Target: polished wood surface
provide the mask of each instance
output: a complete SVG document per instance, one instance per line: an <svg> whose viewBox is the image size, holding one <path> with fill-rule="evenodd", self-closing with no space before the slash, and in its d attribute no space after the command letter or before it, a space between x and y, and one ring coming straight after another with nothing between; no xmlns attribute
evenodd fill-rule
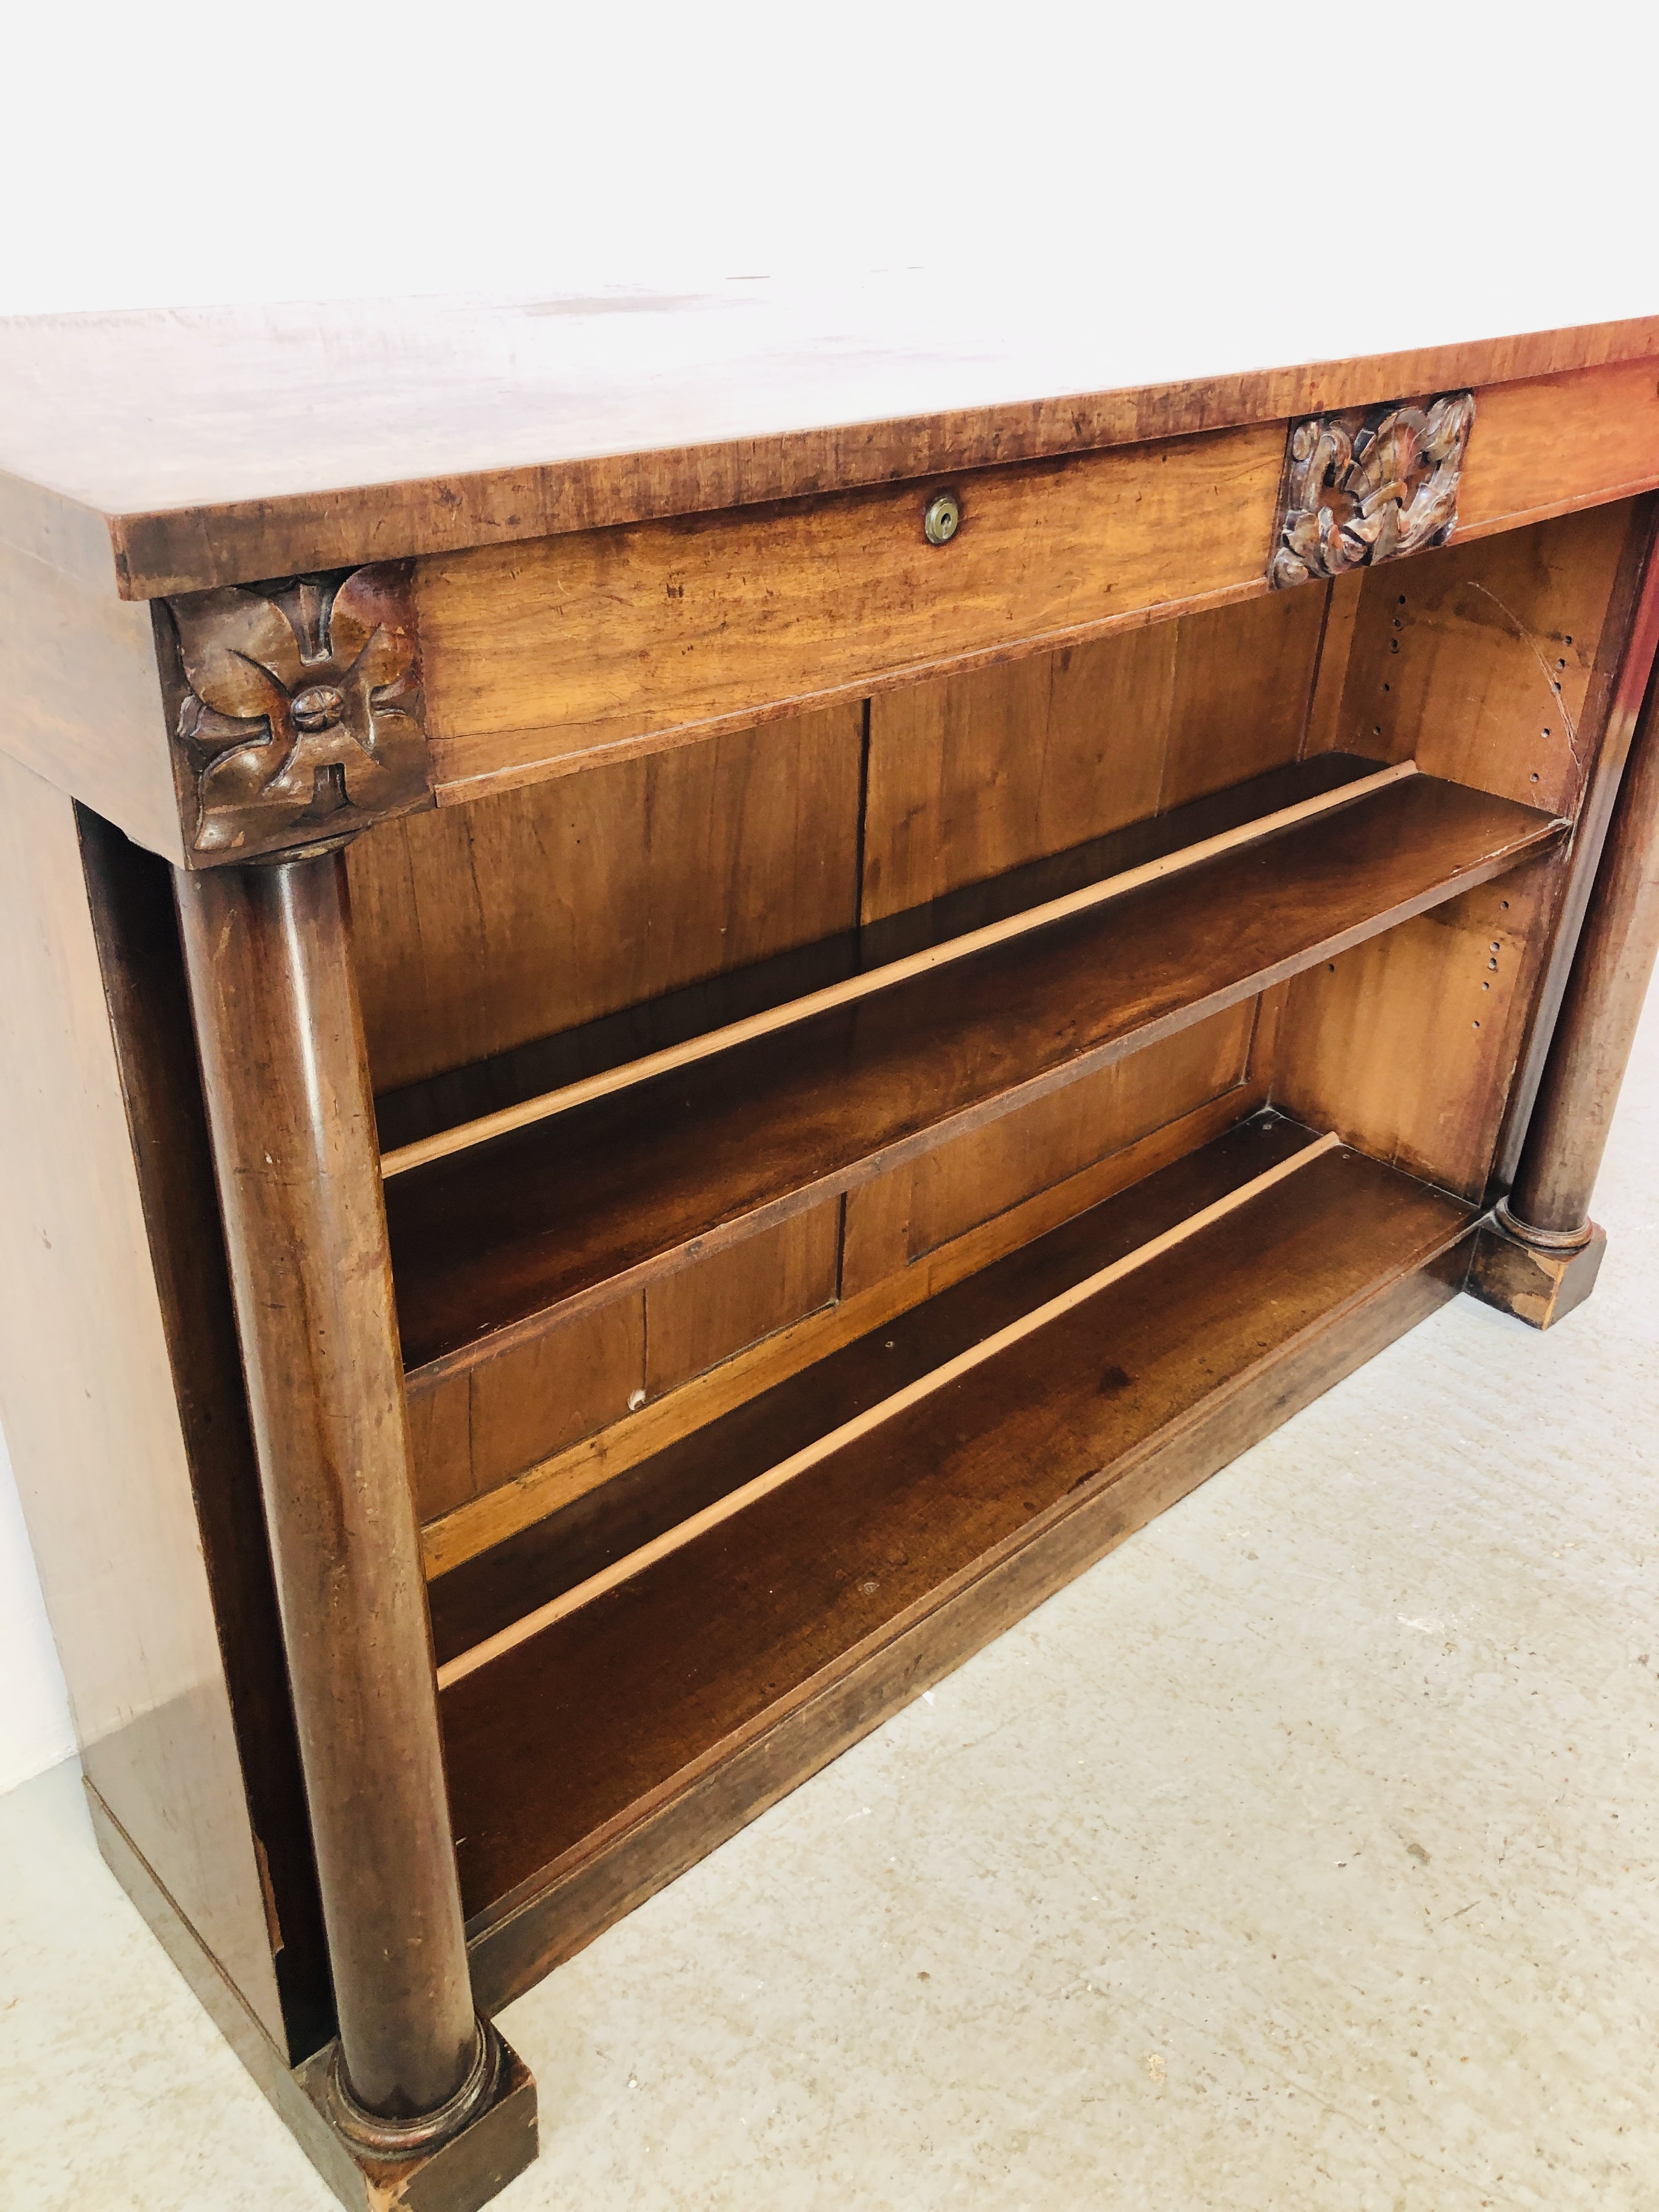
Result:
<svg viewBox="0 0 1659 2212"><path fill-rule="evenodd" d="M1520 868L1299 979L1291 986L1274 1092L1289 1113L1341 1129L1367 1151L1471 1199L1508 1178L1502 1158L1539 1036L1547 1041L1549 986L1605 804L1607 761L1628 736L1612 704L1630 645L1633 598L1651 526L1648 501L1626 501L1366 572L1356 595L1340 725L1388 754L1419 756L1419 764L1577 817L1574 837L1547 859Z"/></svg>
<svg viewBox="0 0 1659 2212"><path fill-rule="evenodd" d="M7 544L0 529L0 751L71 795L81 797L138 842L171 861L183 860L185 842L178 810L150 610L118 603L112 595Z"/></svg>
<svg viewBox="0 0 1659 2212"><path fill-rule="evenodd" d="M433 1108L465 1085L432 1080L489 1061L488 1105L505 1103L503 1057L567 1031L610 1024L592 1042L624 1060L657 1042L641 1010L679 992L684 1033L716 1026L722 1015L710 988L720 975L775 960L784 972L787 996L828 978L788 957L848 932L856 919L863 713L856 704L483 801L384 825L347 848L358 970L375 1091L385 1095L427 1082ZM450 1120L471 1118L465 1100Z"/></svg>
<svg viewBox="0 0 1659 2212"><path fill-rule="evenodd" d="M945 1358L940 1365L893 1387L782 1457L772 1456L757 1474L709 1498L683 1518L590 1565L588 1571L437 1668L441 1692L491 1664L729 1521L748 1513L780 1489L907 1416L923 1401L949 1390L982 1365L1011 1352L1027 1339L1057 1328L1075 1310L1169 1254L1176 1246L1207 1231L1234 1210L1262 1198L1272 1187L1340 1146L1334 1133L1328 1133L1163 1230Z"/></svg>
<svg viewBox="0 0 1659 2212"><path fill-rule="evenodd" d="M483 1555L439 1576L429 1583L435 1655L441 1667L793 1455L1066 1290L1266 1171L1294 1159L1314 1141L1312 1133L1287 1121L1243 1123L1196 1155L1138 1182L1127 1194L1079 1215L982 1271L878 1326L640 1462L602 1490L586 1492Z"/></svg>
<svg viewBox="0 0 1659 2212"><path fill-rule="evenodd" d="M1412 777L1334 814L1158 882L1115 902L787 1031L398 1177L386 1187L404 1357L410 1369L470 1365L489 1340L539 1334L553 1314L598 1303L787 1211L858 1182L1063 1081L1122 1057L1488 878L1559 836L1551 817L1425 777Z"/></svg>
<svg viewBox="0 0 1659 2212"><path fill-rule="evenodd" d="M259 1484L173 887L173 871L97 817L76 809L82 863L184 1444L259 1871L289 2052L296 2063L330 2040L335 2031L331 1981L272 1570L259 1502Z"/></svg>
<svg viewBox="0 0 1659 2212"><path fill-rule="evenodd" d="M680 1388L516 1474L471 1461L479 1492L426 1526L422 1547L431 1575L476 1557L773 1384L1201 1146L1267 1102L1264 1073L1245 1068L1258 1008L1254 1001L1106 1071L1097 1085L1085 1079L1060 1097L1096 1091L1098 1113L1071 1153L1054 1145L1047 1099L993 1126L993 1133L1007 1129L1016 1168L986 1181L983 1205L959 1202L971 1225L912 1261L907 1251L907 1170L900 1169L847 1197L840 1297L834 1304L760 1340ZM538 1419L556 1424L564 1393L580 1394L562 1376L550 1399L534 1395L535 1368L521 1381L518 1362L537 1352L534 1346L411 1392L411 1408L459 1389L500 1390L522 1409L522 1434ZM465 1401L423 1470L434 1492L467 1464ZM891 1200L879 1205L876 1236L859 1243L852 1235L854 1203L891 1186ZM977 1176L986 1164L975 1154L961 1163L967 1176ZM1018 1127L1033 1121L1029 1152L1019 1145Z"/></svg>
<svg viewBox="0 0 1659 2212"><path fill-rule="evenodd" d="M441 805L670 741L884 689L957 665L1041 649L1146 617L1153 607L1211 604L1259 592L1283 450L1283 428L1273 422L1148 449L1133 447L951 476L962 524L946 545L928 543L923 516L942 483L930 481L485 550L420 564L417 586L436 789ZM757 583L764 592L765 621L748 619Z"/></svg>
<svg viewBox="0 0 1659 2212"><path fill-rule="evenodd" d="M1098 1480L1084 1484L1073 1501L959 1579L920 1620L860 1645L843 1666L690 1767L532 1881L509 1906L476 1923L471 1945L475 1987L486 2005L506 2004L957 1666L1233 1458L1458 1294L1468 1262L1467 1239L1432 1255L1413 1271L1382 1276L1370 1297L1346 1302L1282 1347L1271 1347L1247 1372Z"/></svg>
<svg viewBox="0 0 1659 2212"><path fill-rule="evenodd" d="M763 1035L771 1015L793 1023L818 998L841 1003L902 978L901 963L945 947L964 951L975 933L1009 923L1029 927L1040 909L1236 833L1330 795L1377 771L1380 763L1333 752L1297 761L1075 844L1066 836L1078 819L1056 811L1045 830L1046 856L1006 866L898 913L876 913L850 927L750 963L751 931L722 924L718 933L678 926L683 905L668 902L663 927L641 930L647 945L689 947L697 961L722 963L698 981L407 1086L376 1095L385 1171L392 1174L453 1148L465 1127L584 1085L593 1097L658 1067L689 1063L741 1024ZM412 1048L441 1061L456 1054L475 1032L460 1005L494 1000L495 966L528 972L522 995L532 1006L571 1004L562 942L545 925L546 902L506 918L510 933L498 951L488 932L451 922L447 902L425 896L430 878L423 867L410 883L410 909L386 947L367 929L366 960L411 979L435 969L445 979L444 1003L435 1011L418 987L401 1036L389 993L383 1000L388 1058ZM883 826L886 806L820 811L817 852L830 856L837 890L844 851L849 880ZM794 935L804 908L792 898L785 866L807 842L803 822L756 872L755 902ZM608 945L640 928L641 905L630 869L604 878L593 894L594 935ZM702 836L700 810L665 818L676 830L671 850L695 849ZM744 814L763 822L774 812L770 776L744 793ZM1098 771L1104 782L1133 742L1127 732ZM535 796L544 815L546 790L480 803L486 809ZM681 898L700 909L704 896L688 884ZM798 812L792 795L784 817L793 824ZM875 882L875 866L866 859L864 882ZM1029 829L1013 849L1029 851ZM414 900L426 921L415 928ZM1026 749L1010 745L1021 767ZM625 836L631 808L617 825Z"/></svg>
<svg viewBox="0 0 1659 2212"><path fill-rule="evenodd" d="M1311 591L1257 599L1200 617L1175 619L1063 651L885 692L872 701L862 916L868 924L1006 878L1049 856L1176 811L1212 793L1294 763L1304 749L1309 699L1317 665L1326 594Z"/></svg>
<svg viewBox="0 0 1659 2212"><path fill-rule="evenodd" d="M734 1050L994 950L1131 897L1133 894L1372 798L1417 770L1412 762L1378 769L1333 756L1334 774L1296 766L1295 785L1311 794L1190 843L1176 843L1203 807L1182 808L1150 825L1145 843L1172 847L1133 867L1088 879L1088 863L1131 842L1119 835L1073 851L1069 870L1048 863L1012 872L1012 877L859 930L850 959L860 972L685 1041L412 1144L382 1153L382 1175L392 1177L659 1076L677 1074L703 1059ZM1077 887L1029 908L1018 904L1021 893L1042 876L1084 874ZM961 914L970 907L993 910L994 917L959 934L943 934L935 918ZM1271 780L1257 777L1231 794L1240 805Z"/></svg>
<svg viewBox="0 0 1659 2212"><path fill-rule="evenodd" d="M1541 1328L1588 1295L1605 1241L1581 1216L1659 929L1659 766L1628 750L1659 633L1659 316L1516 337L1467 328L1456 256L1426 256L1403 287L1273 284L1225 315L1195 286L1149 319L1099 285L897 274L816 288L737 279L698 293L48 319L0 325L0 758L13 991L0 1086L9 1302L0 1388L110 1862L339 2195L368 2212L471 2212L534 2152L534 2087L474 2011L507 1997L1465 1283Z"/></svg>
<svg viewBox="0 0 1659 2212"><path fill-rule="evenodd" d="M1590 1202L1632 1042L1659 951L1659 692L1651 683L1613 814L1545 1073L1508 1205L1509 1218L1516 1228L1575 1237L1588 1226Z"/></svg>
<svg viewBox="0 0 1659 2212"><path fill-rule="evenodd" d="M1596 654L1593 684L1578 736L1581 747L1589 757L1572 841L1559 858L1553 927L1533 1001L1524 1052L1509 1090L1493 1169L1494 1188L1512 1183L1538 1092L1632 738L1659 644L1659 499L1633 501Z"/></svg>
<svg viewBox="0 0 1659 2212"><path fill-rule="evenodd" d="M72 802L27 769L0 757L0 916L8 951L0 1009L0 1412L88 1772L274 2045L289 2040L216 1615L214 1580L193 1495L192 1424L177 1402L165 1307L134 1146Z"/></svg>
<svg viewBox="0 0 1659 2212"><path fill-rule="evenodd" d="M1461 1235L1473 1211L1346 1151L1328 1155L746 1508L443 1693L464 1891L471 1919L526 1892L562 1859L641 1814L709 1753L761 1728L860 1651L908 1626L994 1559L1076 1509L1084 1492L1328 1316L1420 1266ZM1145 1187L1105 1210L1156 1223L1168 1193Z"/></svg>
<svg viewBox="0 0 1659 2212"><path fill-rule="evenodd" d="M537 2087L523 2063L504 2042L496 2100L470 2129L414 2160L368 2157L347 2142L328 2117L325 2051L293 2068L242 2001L240 1996L96 1790L88 1785L88 1806L100 1851L155 1936L252 2077L347 2212L477 2212L533 2160L538 2150Z"/></svg>
<svg viewBox="0 0 1659 2212"><path fill-rule="evenodd" d="M1632 495L1653 487L1659 455L1659 378L1649 360L1632 358L1607 369L1576 370L1546 379L1495 382L1480 392L1479 435L1471 439L1460 492L1457 537L1462 539L1506 532L1528 521Z"/></svg>
<svg viewBox="0 0 1659 2212"><path fill-rule="evenodd" d="M974 279L909 272L808 283L744 278L678 295L618 289L589 297L398 301L35 318L0 325L0 537L136 597L712 509L1358 405L1419 393L1547 377L1659 356L1659 319L1539 330L1536 294L1489 308L1486 329L1472 332L1454 260L1428 258L1401 288L1310 289L1264 281L1255 309L1217 316L1203 292L1171 288L1154 316L1127 310L1112 289L977 270Z"/></svg>
<svg viewBox="0 0 1659 2212"><path fill-rule="evenodd" d="M343 863L337 850L260 866L177 873L179 903L327 1932L347 2087L368 2113L409 2121L447 2106L470 2074L477 2039L462 1943L410 1470L409 1449L362 1030L350 964Z"/></svg>

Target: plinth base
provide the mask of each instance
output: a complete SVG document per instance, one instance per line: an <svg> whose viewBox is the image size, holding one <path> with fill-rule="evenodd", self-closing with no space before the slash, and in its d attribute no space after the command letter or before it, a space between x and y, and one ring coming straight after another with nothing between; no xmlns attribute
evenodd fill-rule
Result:
<svg viewBox="0 0 1659 2212"><path fill-rule="evenodd" d="M1581 1237L1571 1240L1533 1232L1510 1215L1501 1201L1490 1222L1479 1231L1466 1287L1472 1295L1540 1330L1549 1328L1587 1298L1594 1287L1606 1249L1606 1233L1594 1223L1587 1223Z"/></svg>
<svg viewBox="0 0 1659 2212"><path fill-rule="evenodd" d="M337 2125L330 2105L329 2071L335 2047L331 2043L295 2068L289 2067L94 1789L86 1785L93 1823L103 1857L312 2162L349 2212L477 2212L510 2181L535 2160L538 2147L537 2090L527 2067L497 2033L499 2063L491 2101L459 2132L420 2156L392 2160L363 2152Z"/></svg>
<svg viewBox="0 0 1659 2212"><path fill-rule="evenodd" d="M333 2045L320 2051L295 2070L295 2079L327 2123L340 2155L318 2161L336 2193L352 2212L479 2212L509 2181L534 2161L538 2149L537 2094L534 2081L522 2060L498 2037L499 2063L494 2094L481 2112L434 2148L412 2157L386 2158L365 2151L337 2124L329 2080Z"/></svg>

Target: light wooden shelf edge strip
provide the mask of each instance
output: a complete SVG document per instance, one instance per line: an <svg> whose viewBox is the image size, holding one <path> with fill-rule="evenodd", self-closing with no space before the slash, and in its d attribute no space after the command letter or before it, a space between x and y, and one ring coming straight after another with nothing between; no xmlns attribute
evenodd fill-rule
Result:
<svg viewBox="0 0 1659 2212"><path fill-rule="evenodd" d="M567 1111L599 1097L778 1030L1118 897L1145 885L1357 801L1418 773L1415 760L1407 760L1282 809L981 928L573 1084L383 1153L381 1175L387 1179Z"/></svg>
<svg viewBox="0 0 1659 2212"><path fill-rule="evenodd" d="M447 1689L746 1508L805 1471L1164 1253L1342 1144L1334 1131L1316 1141L907 1385L657 1537L436 1668L438 1687Z"/></svg>

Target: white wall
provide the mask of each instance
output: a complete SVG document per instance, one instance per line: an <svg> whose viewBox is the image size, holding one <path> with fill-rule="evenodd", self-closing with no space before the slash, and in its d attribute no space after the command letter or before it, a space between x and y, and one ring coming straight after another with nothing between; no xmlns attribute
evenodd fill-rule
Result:
<svg viewBox="0 0 1659 2212"><path fill-rule="evenodd" d="M1357 305L1405 318L1430 284L1472 325L1532 327L1659 307L1649 236L1653 11L1608 6L1263 6L1026 0L999 6L841 0L834 9L757 4L374 6L343 0L316 17L200 0L122 7L58 3L14 10L7 26L8 117L0 141L0 315L105 307L694 282L730 275L930 265L970 296L984 270L1012 268L1068 307L1205 330L1281 299L1330 302L1333 329L1350 327ZM8 1473L0 1483L0 1789L69 1749L65 1705Z"/></svg>

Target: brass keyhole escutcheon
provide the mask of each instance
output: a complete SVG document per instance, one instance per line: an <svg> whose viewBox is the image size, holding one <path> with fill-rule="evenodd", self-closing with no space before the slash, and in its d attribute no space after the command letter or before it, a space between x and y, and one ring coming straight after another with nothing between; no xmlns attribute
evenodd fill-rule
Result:
<svg viewBox="0 0 1659 2212"><path fill-rule="evenodd" d="M927 507L923 518L924 536L930 544L939 547L946 544L957 533L961 519L959 501L954 493L945 491L936 495Z"/></svg>

